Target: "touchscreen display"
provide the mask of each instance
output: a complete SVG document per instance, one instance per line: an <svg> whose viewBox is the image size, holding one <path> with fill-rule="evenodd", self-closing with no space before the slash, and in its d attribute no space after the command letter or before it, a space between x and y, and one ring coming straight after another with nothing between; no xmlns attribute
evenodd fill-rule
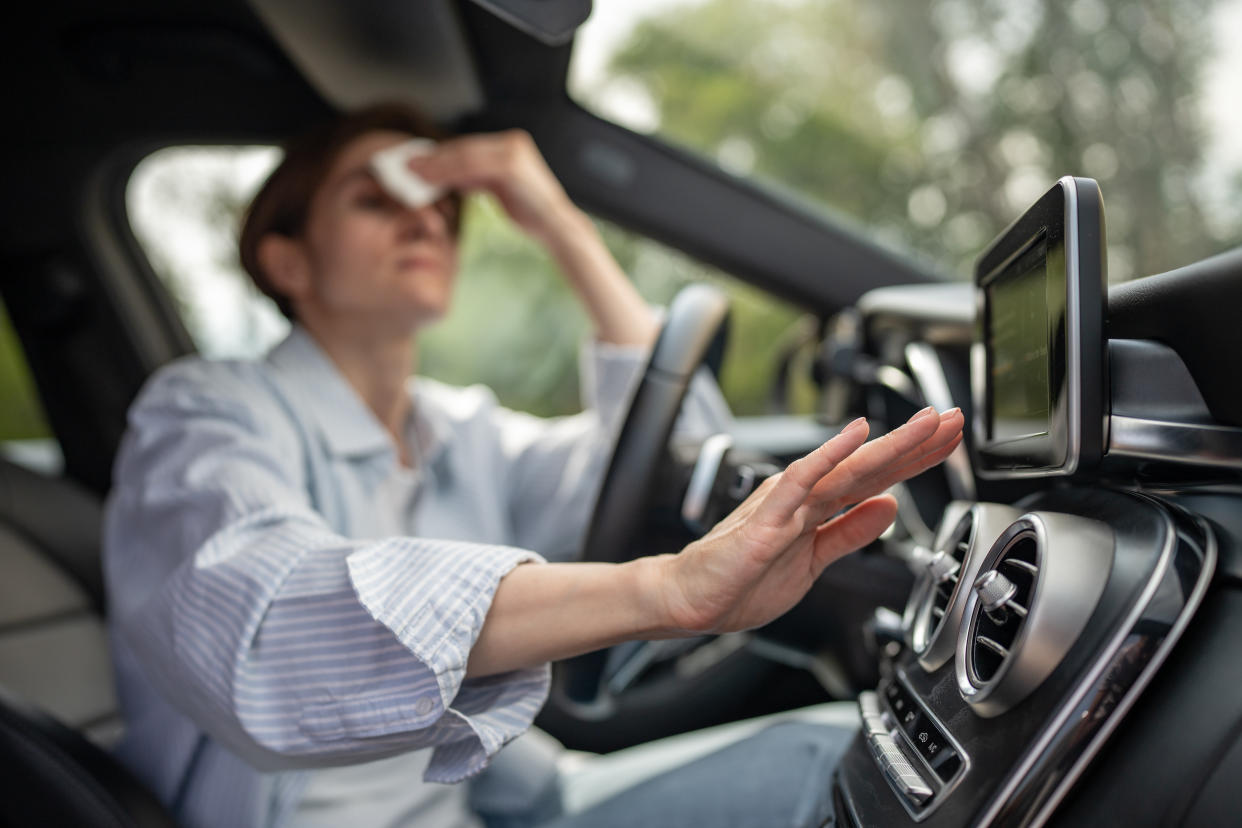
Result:
<svg viewBox="0 0 1242 828"><path fill-rule="evenodd" d="M1049 301L1048 296L1048 247L1046 237L1041 237L987 286L988 328L988 369L991 394L990 440L1002 442L1032 436L1048 434L1051 428L1052 404Z"/></svg>
<svg viewBox="0 0 1242 828"><path fill-rule="evenodd" d="M1097 183L1087 179L1064 177L1003 232L980 257L975 270L977 317L971 360L974 412L974 436L980 477L999 479L1072 474L1099 463L1103 453L1108 386L1104 325L1104 293L1106 277L1102 204Z"/></svg>

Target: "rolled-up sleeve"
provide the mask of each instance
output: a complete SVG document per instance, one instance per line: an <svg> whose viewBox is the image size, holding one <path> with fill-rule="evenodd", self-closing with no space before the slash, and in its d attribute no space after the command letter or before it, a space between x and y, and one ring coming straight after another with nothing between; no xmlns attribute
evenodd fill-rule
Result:
<svg viewBox="0 0 1242 828"><path fill-rule="evenodd" d="M357 762L424 747L436 748L426 775L432 781L455 782L481 769L496 750L527 729L547 694L546 667L466 682L465 664L500 579L517 564L542 560L536 553L512 547L403 537L357 540L335 534L310 504L297 427L239 366L183 363L163 372L149 384L131 412L131 427L122 447L105 526L105 561L114 631L137 656L149 681L209 734L262 770Z"/></svg>

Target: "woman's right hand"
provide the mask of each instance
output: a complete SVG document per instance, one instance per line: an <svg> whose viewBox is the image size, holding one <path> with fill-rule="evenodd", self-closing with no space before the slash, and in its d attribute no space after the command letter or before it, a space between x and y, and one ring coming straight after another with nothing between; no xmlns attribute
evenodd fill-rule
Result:
<svg viewBox="0 0 1242 828"><path fill-rule="evenodd" d="M960 441L963 416L956 408L939 416L928 408L888 435L867 443L868 426L861 420L764 483L704 537L688 545L680 554L640 558L623 564L573 563L518 566L500 581L479 637L470 652L467 675L484 676L532 666L635 639L653 639L748 629L768 623L797 604L829 563L874 540L895 519L896 502L883 490L942 461Z"/></svg>
<svg viewBox="0 0 1242 828"><path fill-rule="evenodd" d="M676 555L659 558L654 588L660 596L670 633L716 633L748 629L768 623L795 606L830 563L876 539L896 517L896 500L884 490L941 462L960 443L963 416L957 408L938 416L930 407L893 432L867 443L868 425L861 419L757 488L750 497L708 533Z"/></svg>

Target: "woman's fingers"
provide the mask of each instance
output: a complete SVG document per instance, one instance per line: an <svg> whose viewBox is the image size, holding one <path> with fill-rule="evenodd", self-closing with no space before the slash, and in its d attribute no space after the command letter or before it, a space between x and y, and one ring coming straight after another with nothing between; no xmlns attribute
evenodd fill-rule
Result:
<svg viewBox="0 0 1242 828"><path fill-rule="evenodd" d="M962 441L963 435L959 432L946 444L911 462L895 471L879 492L900 481L914 477L944 461Z"/></svg>
<svg viewBox="0 0 1242 828"><path fill-rule="evenodd" d="M480 134L451 139L437 144L433 152L411 158L409 163L412 170L432 183L463 189L486 187L491 182L513 173L520 161L520 137L503 133L498 135Z"/></svg>
<svg viewBox="0 0 1242 828"><path fill-rule="evenodd" d="M885 490L895 483L908 478L943 460L959 440L964 418L958 409L940 415L933 430L928 433L926 420L921 431L927 435L920 442L903 441L901 453L887 450L870 457L864 455L872 444L867 445L841 466L840 477L834 475L825 480L816 491L817 497L830 514L851 503L855 503Z"/></svg>
<svg viewBox="0 0 1242 828"><path fill-rule="evenodd" d="M816 485L813 492L815 501L820 504L839 500L856 490L860 490L874 477L889 469L905 464L907 456L937 432L940 420L931 407L919 412L900 427L864 445ZM863 499L854 497L851 502Z"/></svg>
<svg viewBox="0 0 1242 828"><path fill-rule="evenodd" d="M792 518L797 509L804 504L814 487L844 460L861 447L868 436L869 428L864 418L859 418L845 427L841 432L810 453L790 464L783 472L763 501L761 514L763 519L774 524L781 524Z"/></svg>
<svg viewBox="0 0 1242 828"><path fill-rule="evenodd" d="M885 494L867 499L816 529L812 562L812 573L815 578L832 562L874 541L895 519L897 512L897 502L893 496Z"/></svg>
<svg viewBox="0 0 1242 828"><path fill-rule="evenodd" d="M493 195L513 221L527 233L546 243L561 232L565 213L576 209L547 165L530 135L520 129L505 132L464 136L440 143L434 153L410 159L410 169L435 185L468 192L484 191Z"/></svg>
<svg viewBox="0 0 1242 828"><path fill-rule="evenodd" d="M931 407L917 413L906 424L867 444L868 427L865 419L856 420L835 437L804 457L790 464L765 498L763 518L774 523L783 523L793 517L794 512L809 500L821 506L862 500L885 489L889 484L877 485L896 471L936 452L961 429L960 412L955 410L939 417ZM836 505L829 510L836 511L841 505Z"/></svg>

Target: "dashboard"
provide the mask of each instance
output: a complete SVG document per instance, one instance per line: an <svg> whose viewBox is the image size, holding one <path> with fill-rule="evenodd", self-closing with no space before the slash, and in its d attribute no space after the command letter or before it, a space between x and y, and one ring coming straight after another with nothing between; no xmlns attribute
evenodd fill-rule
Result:
<svg viewBox="0 0 1242 828"><path fill-rule="evenodd" d="M923 400L942 406L947 396L972 411L969 447L946 470L955 498L939 513L931 543L917 546L910 558L918 577L902 616L900 647L887 653L878 685L858 698L863 727L832 780L839 825L1215 824L1236 818L1231 792L1242 775L1242 676L1228 647L1242 640L1242 428L1235 387L1220 387L1219 359L1234 359L1235 326L1210 328L1220 313L1197 314L1204 305L1242 304L1242 251L1112 289L1107 284L1103 198L1091 179L1062 178L979 257L971 286L949 286L932 302L925 288L876 291L858 304L873 354L906 375ZM1197 317L1200 329L1187 336L1184 323Z"/></svg>

